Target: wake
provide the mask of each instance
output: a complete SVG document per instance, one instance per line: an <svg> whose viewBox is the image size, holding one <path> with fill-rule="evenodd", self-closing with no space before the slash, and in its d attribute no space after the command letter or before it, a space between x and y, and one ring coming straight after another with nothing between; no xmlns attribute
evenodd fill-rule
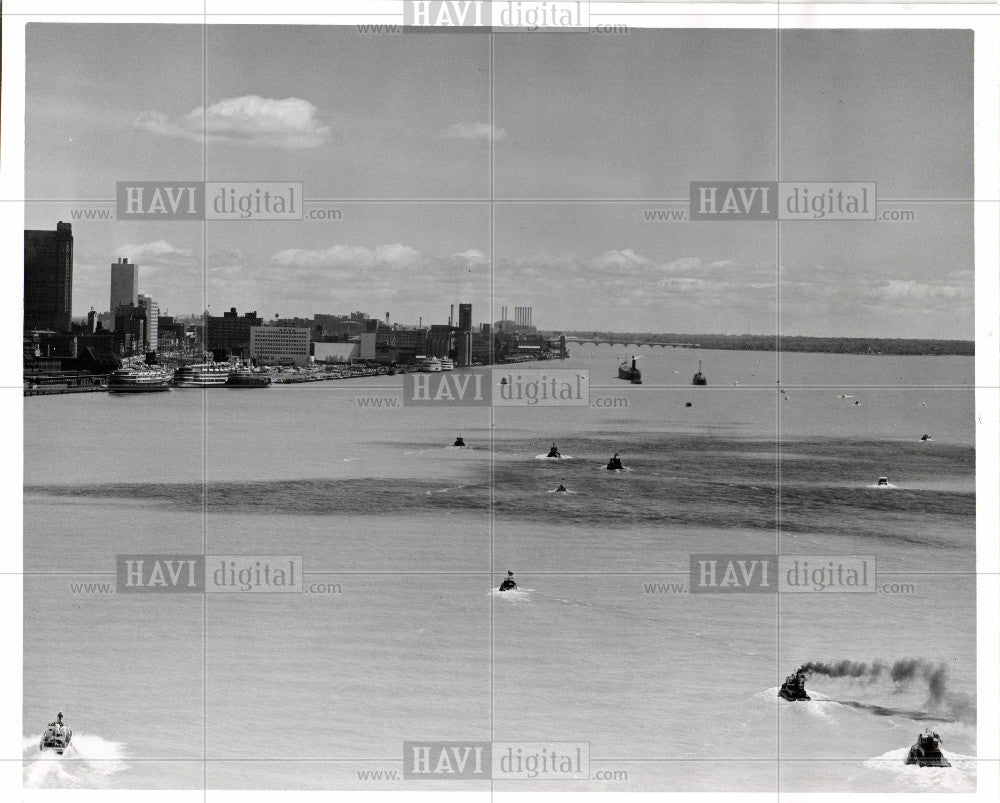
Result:
<svg viewBox="0 0 1000 803"><path fill-rule="evenodd" d="M23 738L23 785L28 788L81 788L105 785L108 778L127 769L123 744L106 740L99 736L74 732L71 743L61 757L52 751L39 751L39 744L42 734Z"/></svg>

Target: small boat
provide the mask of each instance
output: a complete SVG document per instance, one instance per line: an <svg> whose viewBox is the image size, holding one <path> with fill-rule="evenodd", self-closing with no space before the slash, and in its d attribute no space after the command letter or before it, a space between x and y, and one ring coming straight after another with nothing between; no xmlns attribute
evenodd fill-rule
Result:
<svg viewBox="0 0 1000 803"><path fill-rule="evenodd" d="M692 384L696 386L703 386L707 385L707 379L702 371L702 363L703 362L699 361L699 367L698 372L694 374Z"/></svg>
<svg viewBox="0 0 1000 803"><path fill-rule="evenodd" d="M508 570L508 575L502 582L498 590L501 592L517 589L517 585L513 577L513 573Z"/></svg>
<svg viewBox="0 0 1000 803"><path fill-rule="evenodd" d="M62 714L60 713L56 721L49 723L41 738L39 746L40 751L52 750L58 755L62 755L65 749L69 746L72 736L72 731L62 722Z"/></svg>
<svg viewBox="0 0 1000 803"><path fill-rule="evenodd" d="M911 747L904 763L910 765L916 764L921 767L950 767L951 765L940 750L941 737L937 734L928 730L918 736L916 744Z"/></svg>
<svg viewBox="0 0 1000 803"><path fill-rule="evenodd" d="M807 693L804 686L806 674L803 670L799 669L788 676L781 686L778 693L779 697L789 701L803 701L811 699Z"/></svg>
<svg viewBox="0 0 1000 803"><path fill-rule="evenodd" d="M119 393L161 392L170 390L171 377L164 369L156 367L150 367L138 364L118 368L109 375L108 387L110 392Z"/></svg>
<svg viewBox="0 0 1000 803"><path fill-rule="evenodd" d="M932 440L930 436L927 434L923 434L920 440L923 442L927 442Z"/></svg>
<svg viewBox="0 0 1000 803"><path fill-rule="evenodd" d="M568 491L564 484L560 484L555 491L557 493L567 493Z"/></svg>
<svg viewBox="0 0 1000 803"><path fill-rule="evenodd" d="M558 459L562 457L554 441L546 457L549 458Z"/></svg>
<svg viewBox="0 0 1000 803"><path fill-rule="evenodd" d="M618 370L619 379L627 380L634 384L642 384L642 378L641 371L637 366L637 358L633 355L630 360L621 363Z"/></svg>
<svg viewBox="0 0 1000 803"><path fill-rule="evenodd" d="M466 446L463 436L459 435L453 444L454 447L464 447Z"/></svg>
<svg viewBox="0 0 1000 803"><path fill-rule="evenodd" d="M879 476L877 482L877 486L889 486L889 480L887 476Z"/></svg>
<svg viewBox="0 0 1000 803"><path fill-rule="evenodd" d="M272 381L270 374L262 370L256 370L249 367L239 368L229 374L225 382L225 387L236 388L262 388L270 386Z"/></svg>
<svg viewBox="0 0 1000 803"><path fill-rule="evenodd" d="M618 453L615 453L605 468L610 471L620 471L624 470L624 467Z"/></svg>

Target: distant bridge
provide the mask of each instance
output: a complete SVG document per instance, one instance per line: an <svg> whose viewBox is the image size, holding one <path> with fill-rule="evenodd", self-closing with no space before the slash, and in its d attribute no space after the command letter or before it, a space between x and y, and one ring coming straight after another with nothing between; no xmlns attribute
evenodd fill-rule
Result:
<svg viewBox="0 0 1000 803"><path fill-rule="evenodd" d="M669 342L654 340L619 338L615 338L611 336L580 336L574 335L566 337L566 344L584 345L591 344L596 346L601 345L630 347L628 346L641 347L646 346L650 347L673 348L700 348L700 344L691 342Z"/></svg>

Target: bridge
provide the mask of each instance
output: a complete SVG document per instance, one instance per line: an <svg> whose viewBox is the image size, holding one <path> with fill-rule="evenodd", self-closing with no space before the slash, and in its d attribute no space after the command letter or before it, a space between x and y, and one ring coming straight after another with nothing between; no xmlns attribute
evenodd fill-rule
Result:
<svg viewBox="0 0 1000 803"><path fill-rule="evenodd" d="M700 344L692 342L673 342L623 336L601 335L596 334L591 336L575 335L566 335L566 344L582 345L591 344L595 346L601 345L631 347L637 348L646 346L650 347L673 348L700 348Z"/></svg>

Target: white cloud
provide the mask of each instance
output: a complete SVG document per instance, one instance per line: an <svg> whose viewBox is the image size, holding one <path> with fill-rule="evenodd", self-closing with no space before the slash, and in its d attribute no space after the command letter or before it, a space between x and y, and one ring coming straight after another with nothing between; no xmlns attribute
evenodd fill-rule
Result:
<svg viewBox="0 0 1000 803"><path fill-rule="evenodd" d="M164 240L162 239L141 244L124 244L116 249L116 257L127 258L131 261L141 264L143 260L160 261L181 261L186 260L192 256L192 251L179 248Z"/></svg>
<svg viewBox="0 0 1000 803"><path fill-rule="evenodd" d="M133 123L135 130L199 142L207 135L212 140L239 143L251 146L279 148L291 150L319 147L328 141L331 129L320 122L317 107L308 101L299 98L273 99L252 95L220 100L206 108L200 107L181 117L173 120L158 111L140 113Z"/></svg>
<svg viewBox="0 0 1000 803"><path fill-rule="evenodd" d="M285 268L330 269L348 273L369 270L381 267L390 268L410 268L422 266L427 262L420 252L409 246L396 243L371 248L363 246L335 245L329 248L317 250L299 249L287 249L277 253L272 257L272 261Z"/></svg>
<svg viewBox="0 0 1000 803"><path fill-rule="evenodd" d="M475 122L473 123L456 123L451 125L442 132L442 136L446 138L466 140L490 140L490 127L488 123ZM494 139L498 141L505 139L507 135L507 131L502 128L496 128Z"/></svg>
<svg viewBox="0 0 1000 803"><path fill-rule="evenodd" d="M452 254L450 258L453 265L471 270L484 267L489 264L489 259L483 252L476 249L469 249L459 253Z"/></svg>

